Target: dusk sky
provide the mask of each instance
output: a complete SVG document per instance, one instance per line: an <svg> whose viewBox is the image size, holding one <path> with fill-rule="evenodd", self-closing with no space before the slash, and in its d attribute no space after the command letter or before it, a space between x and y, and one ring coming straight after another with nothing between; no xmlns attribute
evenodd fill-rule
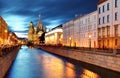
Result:
<svg viewBox="0 0 120 78"><path fill-rule="evenodd" d="M0 16L2 16L4 18L8 25L9 31L15 32L18 37L27 37L28 30L30 21L33 21L35 27L38 21L38 15L40 14L43 25L47 27L47 29L55 27L68 21L72 19L74 19L76 14L81 15L87 14L91 12L96 10L97 8L96 3L100 0L0 0Z"/></svg>

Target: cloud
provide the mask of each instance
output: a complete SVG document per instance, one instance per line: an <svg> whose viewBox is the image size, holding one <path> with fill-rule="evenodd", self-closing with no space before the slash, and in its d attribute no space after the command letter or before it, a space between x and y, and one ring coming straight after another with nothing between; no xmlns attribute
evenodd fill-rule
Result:
<svg viewBox="0 0 120 78"><path fill-rule="evenodd" d="M38 21L38 15L41 14L41 19L43 24L48 28L52 28L59 25L64 23L69 20L74 19L76 13L77 14L86 14L91 12L95 10L96 10L96 4L99 0L68 0L35 0L37 1L33 0L9 0L3 1L5 0L0 0L0 15L5 19L8 24L9 28L9 30L20 34L26 33L28 32L29 24L30 21L33 21L35 26L37 26L36 25ZM23 38L23 35L18 35L18 37L22 36ZM23 34L26 35L28 34Z"/></svg>
<svg viewBox="0 0 120 78"><path fill-rule="evenodd" d="M15 32L16 35L21 37L22 38L28 38L28 34L26 33L21 33Z"/></svg>

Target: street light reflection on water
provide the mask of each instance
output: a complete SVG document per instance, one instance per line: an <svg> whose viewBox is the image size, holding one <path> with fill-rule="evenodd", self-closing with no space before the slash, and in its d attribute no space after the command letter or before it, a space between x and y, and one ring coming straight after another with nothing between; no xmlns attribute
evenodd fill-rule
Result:
<svg viewBox="0 0 120 78"><path fill-rule="evenodd" d="M14 62L13 63L13 64L7 74L5 78L115 78L117 78L115 77L120 78L120 76L117 75L117 73L113 73L113 74L110 72L110 75L114 75L112 76L114 77L110 76L105 76L106 72L105 74L106 70L104 73L104 68L103 70L100 68L98 68L98 71L94 70L91 70L91 68L94 69L95 69L94 66L90 66L90 68L89 70L89 66L88 64L86 69L85 67L81 65L81 63L65 58L52 54L49 53L45 51L39 49L33 48L28 48L27 46L23 46L19 52ZM102 77L101 72L103 72L103 76ZM100 69L100 73L99 74L99 69ZM109 72L108 70L108 72L107 75Z"/></svg>

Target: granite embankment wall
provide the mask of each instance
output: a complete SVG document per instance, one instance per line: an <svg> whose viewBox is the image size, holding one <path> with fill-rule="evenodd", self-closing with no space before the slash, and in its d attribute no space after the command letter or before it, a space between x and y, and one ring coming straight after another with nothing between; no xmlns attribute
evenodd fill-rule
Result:
<svg viewBox="0 0 120 78"><path fill-rule="evenodd" d="M58 55L74 59L80 61L92 64L98 66L108 69L115 71L120 72L120 56L118 55L113 54L115 53L106 53L98 52L92 51L94 52L88 51L83 51L72 49L68 49L60 48L56 47L58 48L54 47L43 46L39 47L44 50Z"/></svg>
<svg viewBox="0 0 120 78"><path fill-rule="evenodd" d="M0 56L0 78L4 78L5 75L10 67L16 56L20 48L20 46L18 47L16 47L11 50L13 51L9 50L11 51L7 51L7 54Z"/></svg>

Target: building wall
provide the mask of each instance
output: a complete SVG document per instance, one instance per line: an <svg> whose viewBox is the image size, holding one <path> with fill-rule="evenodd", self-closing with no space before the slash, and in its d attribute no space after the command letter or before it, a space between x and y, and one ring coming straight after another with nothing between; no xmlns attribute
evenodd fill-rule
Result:
<svg viewBox="0 0 120 78"><path fill-rule="evenodd" d="M66 46L75 46L76 44L75 40L74 39L74 21L72 20L63 24L63 45Z"/></svg>
<svg viewBox="0 0 120 78"><path fill-rule="evenodd" d="M0 45L5 44L7 44L8 36L8 26L4 19L0 16Z"/></svg>
<svg viewBox="0 0 120 78"><path fill-rule="evenodd" d="M45 44L48 45L62 45L63 41L63 32L62 28L57 28L53 30L52 30L45 34Z"/></svg>
<svg viewBox="0 0 120 78"><path fill-rule="evenodd" d="M9 32L8 37L8 41L7 41L9 45L16 45L21 42L18 40L18 38L14 32Z"/></svg>
<svg viewBox="0 0 120 78"><path fill-rule="evenodd" d="M74 37L77 42L76 41L76 46L79 47L84 47L97 48L97 11L96 11L94 12L93 12L89 14L85 15L74 20Z"/></svg>
<svg viewBox="0 0 120 78"><path fill-rule="evenodd" d="M98 26L98 46L101 48L120 48L120 44L118 44L120 41L120 0L117 0L118 1L117 3L117 7L115 7L115 2L116 0L107 0L102 3L98 4L98 10L97 8L98 12L98 23L99 21ZM115 14L117 11L117 17L116 15L117 20L115 20ZM103 11L103 7L104 5L104 9ZM109 14L109 19L108 17ZM99 11L100 9L100 13ZM100 22L99 20L100 18Z"/></svg>
<svg viewBox="0 0 120 78"><path fill-rule="evenodd" d="M76 42L76 46L79 47L80 45L80 41L79 43L80 39L80 18L78 18L74 20L74 39Z"/></svg>

